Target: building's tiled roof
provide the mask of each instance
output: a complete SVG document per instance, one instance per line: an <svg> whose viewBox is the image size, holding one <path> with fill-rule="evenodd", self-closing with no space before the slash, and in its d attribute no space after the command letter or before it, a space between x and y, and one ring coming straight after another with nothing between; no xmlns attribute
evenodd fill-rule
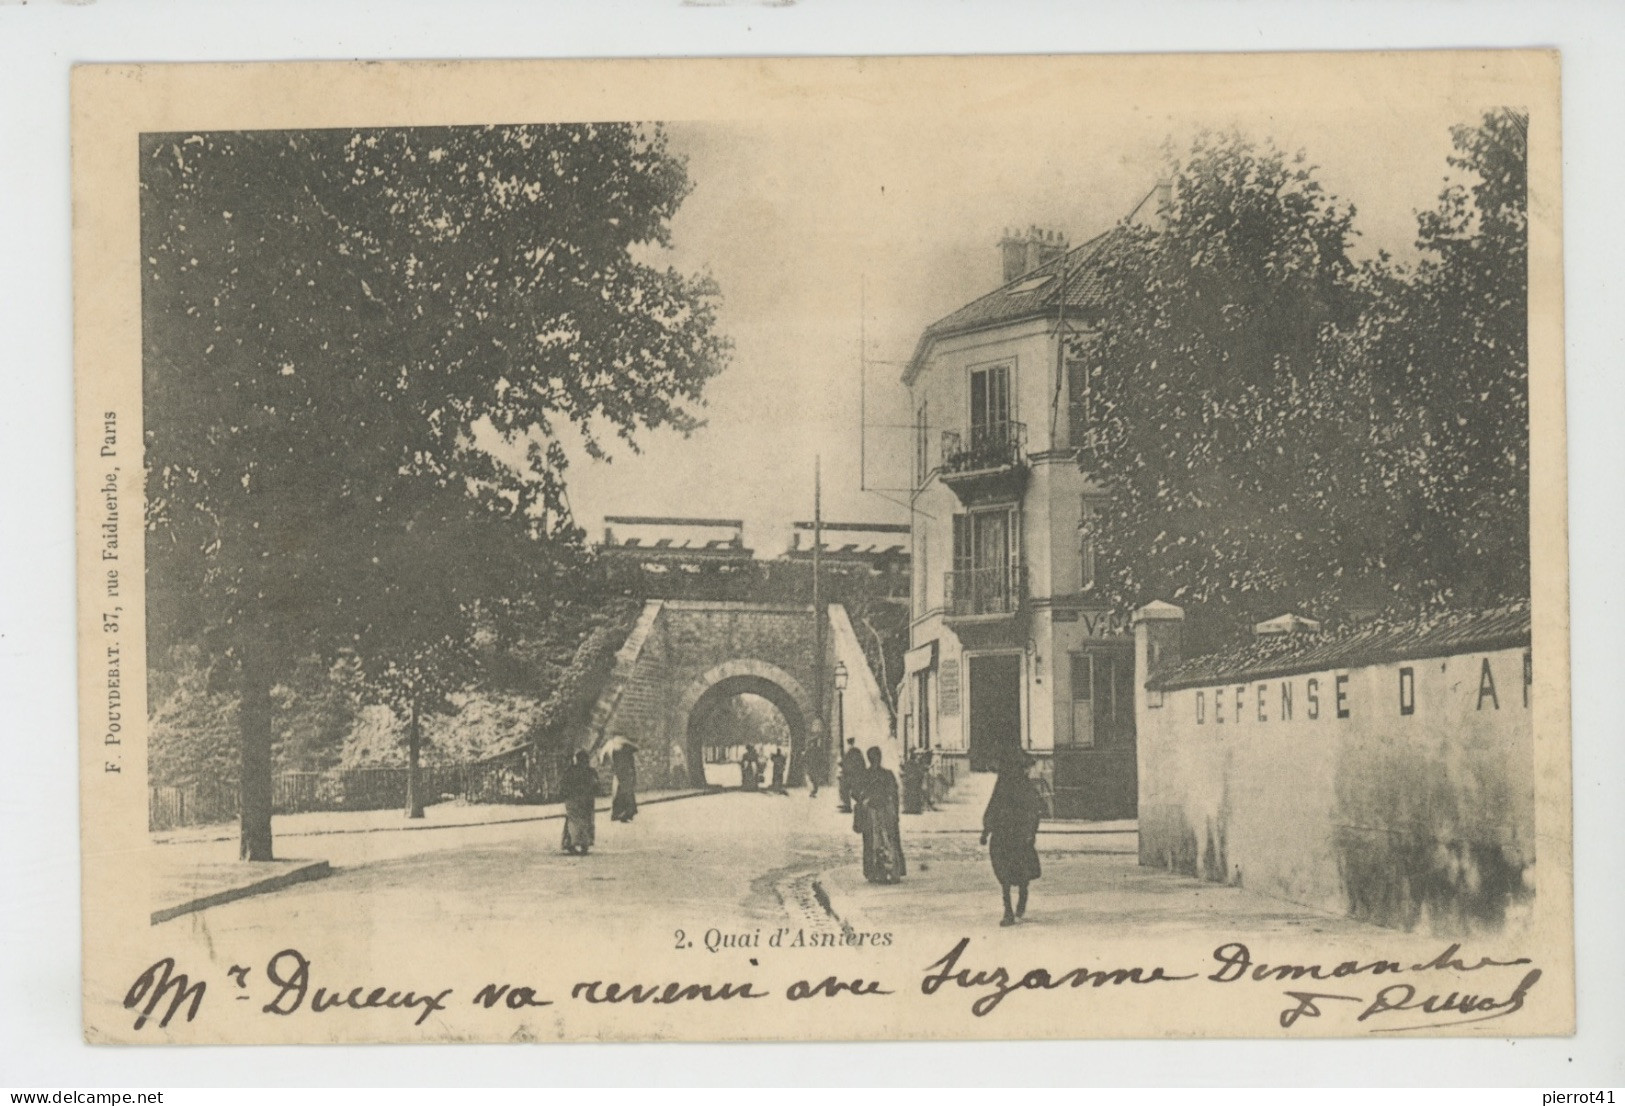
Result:
<svg viewBox="0 0 1625 1106"><path fill-rule="evenodd" d="M1068 309L1077 308L1083 316L1099 306L1102 289L1100 265L1106 249L1120 233L1115 227L949 314L926 328L904 375L904 383L911 383L921 370L932 342L942 337L1031 318L1056 314L1063 288ZM1034 283L1045 277L1050 278L1034 287Z"/></svg>
<svg viewBox="0 0 1625 1106"><path fill-rule="evenodd" d="M1486 611L1444 614L1404 623L1383 622L1361 625L1338 633L1277 635L1258 638L1240 650L1193 658L1153 675L1145 686L1155 691L1223 684L1473 652L1529 646L1531 625L1529 604L1524 602Z"/></svg>

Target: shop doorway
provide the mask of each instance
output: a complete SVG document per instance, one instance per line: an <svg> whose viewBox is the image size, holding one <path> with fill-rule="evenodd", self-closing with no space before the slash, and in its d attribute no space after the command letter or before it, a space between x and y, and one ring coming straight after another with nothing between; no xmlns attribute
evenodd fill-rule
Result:
<svg viewBox="0 0 1625 1106"><path fill-rule="evenodd" d="M969 750L970 766L973 771L992 771L997 769L1001 753L1007 748L1020 749L1022 744L1021 687L1022 658L1020 654L986 654L967 658L969 669Z"/></svg>

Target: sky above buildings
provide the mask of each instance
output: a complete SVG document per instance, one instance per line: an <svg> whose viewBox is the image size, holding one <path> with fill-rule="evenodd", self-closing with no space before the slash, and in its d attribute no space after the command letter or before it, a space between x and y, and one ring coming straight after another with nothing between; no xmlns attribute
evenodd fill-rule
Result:
<svg viewBox="0 0 1625 1106"><path fill-rule="evenodd" d="M821 457L825 520L905 522L911 440L909 403L899 377L926 325L1001 283L997 243L1005 229L1036 225L1063 231L1074 246L1105 230L1139 204L1162 172L1166 144L1180 148L1199 127L1234 127L1291 151L1304 149L1330 192L1355 204L1360 254L1411 251L1417 209L1430 207L1444 182L1451 124L1473 120L1472 108L1410 101L1374 90L1370 98L1330 119L1285 102L1244 117L1195 103L1177 113L1142 112L1128 96L1118 105L1035 103L1021 121L907 117L878 111L866 121L811 119L793 128L777 122L680 122L667 125L673 150L686 157L694 189L673 222L673 247L652 258L687 272L709 271L722 289L719 326L734 342L732 362L708 387L707 424L688 439L669 431L643 434L640 454L613 440L611 463L595 462L576 451L568 482L575 515L596 540L606 513L744 518L747 541L764 554L783 549L791 521L812 516L814 457ZM867 350L866 435L860 449L860 332Z"/></svg>

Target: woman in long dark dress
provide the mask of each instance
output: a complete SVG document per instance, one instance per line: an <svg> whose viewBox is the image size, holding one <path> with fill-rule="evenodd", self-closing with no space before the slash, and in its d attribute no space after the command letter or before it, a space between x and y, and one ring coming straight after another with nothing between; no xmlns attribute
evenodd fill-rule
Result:
<svg viewBox="0 0 1625 1106"><path fill-rule="evenodd" d="M619 822L631 822L637 813L636 788L636 745L628 741L624 741L611 752L611 761L614 778L614 793L612 803L612 820Z"/></svg>
<svg viewBox="0 0 1625 1106"><path fill-rule="evenodd" d="M925 763L921 752L917 750L907 755L902 766L903 788L903 813L922 814L925 798Z"/></svg>
<svg viewBox="0 0 1625 1106"><path fill-rule="evenodd" d="M901 847L898 784L894 774L883 767L881 749L872 746L868 751L868 766L861 777L851 784L854 807L854 830L863 835L863 869L866 880L878 883L897 883L906 873L906 861Z"/></svg>
<svg viewBox="0 0 1625 1106"><path fill-rule="evenodd" d="M576 753L573 764L566 769L561 780L560 789L565 802L565 818L561 846L568 853L585 855L595 840L595 808L598 795L598 776L590 765L590 757L587 751L583 750Z"/></svg>
<svg viewBox="0 0 1625 1106"><path fill-rule="evenodd" d="M1013 925L1024 916L1028 900L1028 884L1041 877L1041 867L1036 848L1036 836L1041 819L1041 801L1037 788L1028 775L1032 762L1024 753L1014 749L1002 759L993 793L985 811L981 843L990 846L990 857L995 875L1002 887L1004 911L1001 927ZM1018 896L1013 907L1011 891L1017 888Z"/></svg>

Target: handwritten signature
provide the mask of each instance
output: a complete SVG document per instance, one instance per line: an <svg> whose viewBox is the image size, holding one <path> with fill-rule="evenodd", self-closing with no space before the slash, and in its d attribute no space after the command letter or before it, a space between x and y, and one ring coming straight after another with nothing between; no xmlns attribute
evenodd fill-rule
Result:
<svg viewBox="0 0 1625 1106"><path fill-rule="evenodd" d="M1357 1017L1356 1022L1364 1022L1373 1017L1400 1011L1414 1011L1422 1015L1456 1015L1458 1025L1487 1021L1506 1016L1521 1010L1530 991L1542 976L1541 969L1530 969L1506 999L1498 999L1493 996L1452 991L1447 994L1433 993L1418 1000L1419 990L1412 984L1392 984L1380 990ZM1318 1003L1327 1000L1366 1002L1361 996L1326 993L1289 991L1285 993L1297 1004L1282 1010L1279 1019L1282 1028L1291 1028L1300 1017L1320 1017ZM1404 1032L1437 1027L1438 1021L1402 1026L1372 1026L1372 1032Z"/></svg>

